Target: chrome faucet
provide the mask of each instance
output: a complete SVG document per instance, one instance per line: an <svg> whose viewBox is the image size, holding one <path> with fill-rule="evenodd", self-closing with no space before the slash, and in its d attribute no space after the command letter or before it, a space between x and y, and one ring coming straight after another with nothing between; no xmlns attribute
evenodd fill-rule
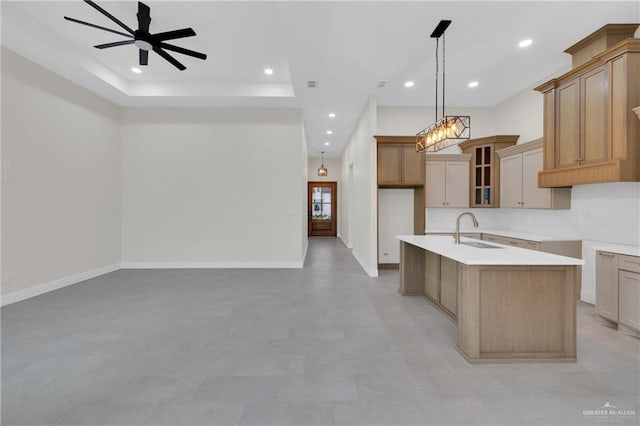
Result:
<svg viewBox="0 0 640 426"><path fill-rule="evenodd" d="M474 214L470 212L464 212L460 214L459 214L456 221L456 228L455 232L454 239L455 244L460 244L460 220L462 216L467 215L471 216L473 223L473 224L476 229L479 225L477 220Z"/></svg>

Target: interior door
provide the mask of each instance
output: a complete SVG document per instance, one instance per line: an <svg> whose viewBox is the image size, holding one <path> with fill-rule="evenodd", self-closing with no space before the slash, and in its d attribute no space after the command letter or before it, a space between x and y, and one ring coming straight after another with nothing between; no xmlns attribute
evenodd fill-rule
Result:
<svg viewBox="0 0 640 426"><path fill-rule="evenodd" d="M308 182L308 236L337 236L337 182Z"/></svg>

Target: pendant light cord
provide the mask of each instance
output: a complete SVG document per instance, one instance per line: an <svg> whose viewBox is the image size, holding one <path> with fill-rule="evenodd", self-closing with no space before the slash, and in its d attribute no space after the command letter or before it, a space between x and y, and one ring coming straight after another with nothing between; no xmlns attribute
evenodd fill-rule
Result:
<svg viewBox="0 0 640 426"><path fill-rule="evenodd" d="M439 60L439 54L438 56L439 48L439 38L436 38L436 53L435 58L436 62L435 83L435 122L439 121L438 120L438 94Z"/></svg>
<svg viewBox="0 0 640 426"><path fill-rule="evenodd" d="M442 115L444 119L445 113L445 42L446 36L444 33L442 36L443 41L442 46L442 66L443 64L442 71L443 76L442 93Z"/></svg>

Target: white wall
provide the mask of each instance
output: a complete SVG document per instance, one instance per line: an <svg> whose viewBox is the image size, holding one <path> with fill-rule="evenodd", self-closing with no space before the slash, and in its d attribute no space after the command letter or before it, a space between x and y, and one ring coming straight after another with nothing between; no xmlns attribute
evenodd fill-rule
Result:
<svg viewBox="0 0 640 426"><path fill-rule="evenodd" d="M414 233L413 227L414 223L413 217L414 189L406 189L394 188L392 189L378 189L378 225L379 229L378 240L378 263L399 263L399 242L396 238L397 235L410 235Z"/></svg>
<svg viewBox="0 0 640 426"><path fill-rule="evenodd" d="M306 246L306 225L301 225L301 221L306 221L306 204L301 201L302 187L306 182L306 148L303 137L302 116L300 109L142 108L125 108L122 120L122 257L124 267L301 267Z"/></svg>
<svg viewBox="0 0 640 426"><path fill-rule="evenodd" d="M348 199L347 215L342 223L340 235L349 242L352 248L352 253L367 273L371 276L377 276L377 219L376 146L374 136L376 132L376 100L372 97L368 101L359 120L350 137L341 157L343 187L347 184L347 195L343 198ZM352 173L348 172L352 167Z"/></svg>
<svg viewBox="0 0 640 426"><path fill-rule="evenodd" d="M2 156L4 164L2 186L2 285L3 305L117 268L120 260L120 178L119 109L114 105L61 78L4 48L2 53Z"/></svg>
<svg viewBox="0 0 640 426"><path fill-rule="evenodd" d="M607 184L573 186L572 191L572 205L570 210L494 209L471 209L478 218L482 229L501 229L583 240L583 254L586 264L583 270L582 300L595 303L595 271L594 267L595 251L594 246L599 242L627 245L640 245L640 183L611 183ZM472 135L476 137L500 134L521 134L518 144L542 137L543 125L543 111L542 96L530 88L517 94L492 108L482 109L477 116L472 114ZM426 230L452 230L455 226L455 217L461 212L469 209L447 209L431 208L426 210ZM397 108L378 108L378 117L385 127L397 134L411 134L416 124L407 118L398 118ZM424 112L422 108L404 109L409 117L419 116ZM466 220L462 229L471 229ZM456 112L466 110L460 107Z"/></svg>
<svg viewBox="0 0 640 426"><path fill-rule="evenodd" d="M301 224L301 235L300 235L302 243L302 264L305 261L308 247L308 200L307 196L308 188L307 182L309 174L308 161L308 148L306 138L306 133L304 128L304 124L301 125L301 135L300 139L301 143L301 155L300 162L302 166L302 171L300 185L300 201L302 214L300 218Z"/></svg>
<svg viewBox="0 0 640 426"><path fill-rule="evenodd" d="M323 163L328 170L327 176L318 176L318 169L322 163L322 157L309 157L308 162L308 181L324 181L341 182L342 166L340 158L329 158L325 157Z"/></svg>

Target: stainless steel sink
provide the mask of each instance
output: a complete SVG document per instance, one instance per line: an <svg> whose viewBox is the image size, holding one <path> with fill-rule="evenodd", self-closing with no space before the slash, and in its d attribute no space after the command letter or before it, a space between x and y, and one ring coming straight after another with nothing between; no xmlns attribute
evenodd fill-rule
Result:
<svg viewBox="0 0 640 426"><path fill-rule="evenodd" d="M502 247L492 245L481 242L474 241L472 242L461 242L460 244L466 245L478 248L485 248L498 249L502 249Z"/></svg>

